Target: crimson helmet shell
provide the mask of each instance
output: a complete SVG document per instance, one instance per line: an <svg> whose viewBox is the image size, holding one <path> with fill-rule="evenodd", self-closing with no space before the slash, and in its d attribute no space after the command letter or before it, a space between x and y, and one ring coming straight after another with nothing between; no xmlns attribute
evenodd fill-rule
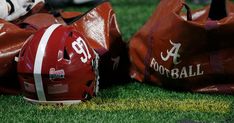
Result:
<svg viewBox="0 0 234 123"><path fill-rule="evenodd" d="M32 102L39 103L60 103L65 104L78 103L89 98L93 96L97 93L98 80L97 69L98 56L92 48L90 48L84 36L82 36L79 32L75 31L70 27L66 27L59 24L54 24L47 28L41 29L28 39L28 41L24 45L20 53L18 62L17 69L19 76L20 83L24 93L25 99Z"/></svg>

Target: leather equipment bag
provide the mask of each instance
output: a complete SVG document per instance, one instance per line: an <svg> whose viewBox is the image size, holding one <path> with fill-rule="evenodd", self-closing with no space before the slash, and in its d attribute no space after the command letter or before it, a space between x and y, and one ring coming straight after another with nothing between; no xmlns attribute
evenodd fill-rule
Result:
<svg viewBox="0 0 234 123"><path fill-rule="evenodd" d="M234 93L234 35L234 6L232 2L223 0L213 0L211 5L195 11L191 11L188 5L182 0L161 0L161 1L156 10L148 21L134 36L131 40L130 45L131 77L139 81L154 84L164 87L180 91L204 92L213 93L211 92L224 93ZM182 11L183 7L187 11L185 15Z"/></svg>

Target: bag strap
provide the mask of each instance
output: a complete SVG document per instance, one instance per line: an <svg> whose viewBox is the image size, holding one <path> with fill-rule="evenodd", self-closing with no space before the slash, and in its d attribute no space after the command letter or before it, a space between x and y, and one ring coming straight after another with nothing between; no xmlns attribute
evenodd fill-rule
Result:
<svg viewBox="0 0 234 123"><path fill-rule="evenodd" d="M192 21L192 16L190 7L185 3L183 2L182 4L185 8L187 11L187 19L188 21Z"/></svg>
<svg viewBox="0 0 234 123"><path fill-rule="evenodd" d="M219 20L227 16L226 1L227 0L212 0L210 7L209 16L210 19L213 20Z"/></svg>

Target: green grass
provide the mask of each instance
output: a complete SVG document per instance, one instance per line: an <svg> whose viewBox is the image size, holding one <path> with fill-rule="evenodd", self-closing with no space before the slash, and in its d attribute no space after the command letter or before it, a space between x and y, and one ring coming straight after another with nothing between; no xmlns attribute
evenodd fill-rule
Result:
<svg viewBox="0 0 234 123"><path fill-rule="evenodd" d="M234 122L234 98L232 95L202 94L176 92L167 90L157 87L134 82L123 85L117 85L107 89L101 90L97 97L78 105L66 106L61 107L57 106L48 106L34 105L24 101L21 96L8 96L0 95L0 123L11 122L23 122L32 123L36 122L40 123L45 122L64 122L68 123L75 122L82 122L86 123L103 122L109 123L110 122L137 122L141 123L150 122L160 123L177 122L181 123L190 122L201 122L205 123L210 122L224 123L229 122ZM119 25L123 35L124 40L128 41L131 37L145 22L154 10L159 0L111 0L113 7L117 14ZM79 8L79 9L73 7L66 10L87 10L87 8ZM201 7L199 6L190 4L194 8Z"/></svg>
<svg viewBox="0 0 234 123"><path fill-rule="evenodd" d="M233 111L233 96L223 95L209 95L203 94L181 93L165 90L160 88L138 83L130 83L123 86L118 86L102 90L97 97L89 101L77 105L60 107L56 106L47 106L33 105L24 101L20 96L0 96L0 122L70 122L108 122L106 123L113 122L176 122L189 120L203 122L221 122L232 121Z"/></svg>

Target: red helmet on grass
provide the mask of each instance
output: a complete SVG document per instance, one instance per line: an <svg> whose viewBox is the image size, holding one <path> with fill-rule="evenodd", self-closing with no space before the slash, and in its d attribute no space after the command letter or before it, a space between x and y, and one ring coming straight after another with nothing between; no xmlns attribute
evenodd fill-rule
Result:
<svg viewBox="0 0 234 123"><path fill-rule="evenodd" d="M85 38L79 32L75 31L70 27L66 27L59 24L55 24L45 29L41 29L31 37L23 47L20 53L19 58L17 69L18 70L20 83L24 92L25 99L31 102L40 103L44 103L69 104L78 103L84 100L88 99L96 94L97 90L98 82L97 62L98 57L92 48L90 48Z"/></svg>

